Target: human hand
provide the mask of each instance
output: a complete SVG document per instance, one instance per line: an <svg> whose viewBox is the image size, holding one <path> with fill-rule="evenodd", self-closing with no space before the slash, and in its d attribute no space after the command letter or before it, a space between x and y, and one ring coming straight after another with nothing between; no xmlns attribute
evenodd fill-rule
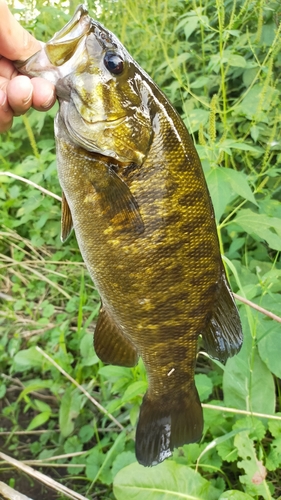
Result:
<svg viewBox="0 0 281 500"><path fill-rule="evenodd" d="M13 60L25 60L36 52L41 49L41 44L18 23L9 10L5 0L0 0L0 133L8 130L12 125L13 117L23 114L32 106L36 109L42 111L46 111L52 107L56 99L54 86L45 79L37 77L31 79L19 73L13 64Z"/></svg>

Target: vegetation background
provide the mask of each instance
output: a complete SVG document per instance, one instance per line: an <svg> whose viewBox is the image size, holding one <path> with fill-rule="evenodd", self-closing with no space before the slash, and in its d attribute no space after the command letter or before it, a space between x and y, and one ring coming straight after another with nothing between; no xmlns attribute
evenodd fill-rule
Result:
<svg viewBox="0 0 281 500"><path fill-rule="evenodd" d="M93 351L92 338L100 300L81 260L74 234L63 246L60 240L60 201L10 175L21 176L60 196L60 188L57 180L53 126L55 108L43 115L34 111L16 119L12 130L0 138L0 158L1 172L0 195L1 308L0 315L0 479L36 500L53 498L139 500L205 499L220 500L281 499L281 296L281 136L280 131L281 1L261 0L149 0L142 2L131 0L88 0L90 13L118 36L133 56L161 87L182 116L197 145L215 208L220 244L233 289L241 296L279 316L279 321L239 302L245 340L241 352L224 366L212 360L201 350L198 356L196 382L204 408L205 427L202 441L176 450L172 458L155 468L146 469L136 464L134 452L134 432L140 403L146 388L146 376L141 362L134 370L103 365ZM38 39L47 40L67 22L77 5L77 1L26 0L23 4L9 3L21 21ZM15 469L11 464L13 458L17 460Z"/></svg>

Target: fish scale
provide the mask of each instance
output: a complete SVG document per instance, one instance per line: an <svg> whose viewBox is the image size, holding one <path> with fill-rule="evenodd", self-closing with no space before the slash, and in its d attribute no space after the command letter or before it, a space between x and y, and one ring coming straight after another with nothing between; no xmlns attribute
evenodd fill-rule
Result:
<svg viewBox="0 0 281 500"><path fill-rule="evenodd" d="M136 455L139 462L146 466L156 465L171 455L174 448L200 439L203 427L202 410L194 381L198 336L202 335L206 349L211 356L224 362L239 351L243 341L239 316L225 274L220 254L213 209L199 158L190 136L178 114L158 87L133 59L115 36L89 17L86 8L80 5L69 23L47 43L42 50L20 65L20 71L31 76L42 76L55 83L60 106L55 124L58 172L62 191L62 240L67 238L73 226L83 258L100 295L102 303L94 335L94 346L102 362L134 367L141 355L148 375L148 390L143 399L136 431Z"/></svg>

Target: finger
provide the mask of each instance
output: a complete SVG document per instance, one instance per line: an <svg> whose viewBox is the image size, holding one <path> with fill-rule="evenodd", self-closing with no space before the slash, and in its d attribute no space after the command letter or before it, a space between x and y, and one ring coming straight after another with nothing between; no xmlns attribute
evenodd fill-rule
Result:
<svg viewBox="0 0 281 500"><path fill-rule="evenodd" d="M5 0L0 0L0 16L1 22L0 39L1 55L11 60L25 60L36 52L41 48L40 42L38 41L32 36L18 23L9 10Z"/></svg>
<svg viewBox="0 0 281 500"><path fill-rule="evenodd" d="M31 107L32 103L33 85L32 87L31 80L26 76L20 75L7 82L6 91L9 104L13 111L15 115L20 115L24 113Z"/></svg>
<svg viewBox="0 0 281 500"><path fill-rule="evenodd" d="M45 111L53 106L56 100L55 87L51 83L44 79L39 77L31 78L31 83L33 87L33 104L32 104L34 108L40 111Z"/></svg>
<svg viewBox="0 0 281 500"><path fill-rule="evenodd" d="M4 91L0 89L0 133L7 131L12 125L13 117L13 113L11 109L8 104L7 97Z"/></svg>

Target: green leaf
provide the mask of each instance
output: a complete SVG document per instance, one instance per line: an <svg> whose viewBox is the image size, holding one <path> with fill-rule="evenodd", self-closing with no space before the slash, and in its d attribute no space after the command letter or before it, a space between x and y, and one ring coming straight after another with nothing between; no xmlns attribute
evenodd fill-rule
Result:
<svg viewBox="0 0 281 500"><path fill-rule="evenodd" d="M228 181L234 192L243 198L257 205L253 192L252 192L248 182L247 177L243 172L230 169L223 168L223 172L224 178Z"/></svg>
<svg viewBox="0 0 281 500"><path fill-rule="evenodd" d="M37 351L35 347L31 347L31 348L23 350L20 351L15 354L13 361L15 366L15 370L18 371L24 371L33 368L42 368L43 363L45 362L45 358Z"/></svg>
<svg viewBox="0 0 281 500"><path fill-rule="evenodd" d="M119 471L125 467L133 463L135 463L136 460L135 453L131 451L125 451L123 452L117 456L113 463L112 468L112 477L114 478Z"/></svg>
<svg viewBox="0 0 281 500"><path fill-rule="evenodd" d="M245 341L239 354L227 361L223 377L223 386L225 406L267 414L274 414L275 408L275 390L273 377L270 371L261 359L256 348L249 350Z"/></svg>
<svg viewBox="0 0 281 500"><path fill-rule="evenodd" d="M258 348L260 356L263 361L272 373L281 379L281 365L280 361L281 345L280 324L274 324L269 327L270 323L267 321L263 321L260 326L259 333L260 340L258 342ZM264 332L266 327L269 328Z"/></svg>
<svg viewBox="0 0 281 500"><path fill-rule="evenodd" d="M209 170L206 174L206 179L212 200L217 221L220 221L228 203L233 199L233 190L229 183L228 179L226 179L222 168L218 167Z"/></svg>
<svg viewBox="0 0 281 500"><path fill-rule="evenodd" d="M246 474L239 477L241 483L245 485L248 493L252 495L261 495L266 500L270 498L268 494L269 492L265 480L266 474L266 470L262 462L257 457L253 441L249 437L248 432L244 431L237 435L234 440L234 443L238 450L238 455L243 459L237 463L238 467L244 469Z"/></svg>
<svg viewBox="0 0 281 500"><path fill-rule="evenodd" d="M65 392L62 398L60 407L59 412L59 422L61 434L65 437L69 436L72 432L74 428L74 422L78 415L81 407L81 400L82 396L78 393L77 389L68 388Z"/></svg>
<svg viewBox="0 0 281 500"><path fill-rule="evenodd" d="M271 442L270 447L270 451L266 458L266 467L270 470L272 471L278 469L276 468L280 468L281 462L281 436L279 436Z"/></svg>
<svg viewBox="0 0 281 500"><path fill-rule="evenodd" d="M225 491L219 498L219 500L254 500L252 496L250 496L247 494L237 490L227 490L229 491Z"/></svg>
<svg viewBox="0 0 281 500"><path fill-rule="evenodd" d="M122 398L122 402L124 403L128 401L130 401L137 396L143 396L147 389L147 382L145 381L136 381L129 385L129 386L126 390Z"/></svg>
<svg viewBox="0 0 281 500"><path fill-rule="evenodd" d="M257 235L260 239L265 240L272 249L279 251L281 250L281 223L279 219L275 217L270 217L264 214L256 213L249 209L241 209L235 218L234 222L250 235Z"/></svg>
<svg viewBox="0 0 281 500"><path fill-rule="evenodd" d="M44 425L49 419L51 415L51 413L50 411L46 411L37 415L32 419L27 428L27 431L29 431L37 428Z"/></svg>
<svg viewBox="0 0 281 500"><path fill-rule="evenodd" d="M81 340L80 345L80 350L82 358L82 365L85 366L91 366L96 364L100 361L94 350L93 341L93 335L88 333L86 333Z"/></svg>
<svg viewBox="0 0 281 500"><path fill-rule="evenodd" d="M201 402L206 401L212 392L213 390L213 384L211 379L205 374L196 374L195 377L195 381L196 385L199 395Z"/></svg>
<svg viewBox="0 0 281 500"><path fill-rule="evenodd" d="M269 429L272 435L276 438L281 438L281 420L270 420L268 424ZM278 416L281 417L281 413L279 412L275 414Z"/></svg>
<svg viewBox="0 0 281 500"><path fill-rule="evenodd" d="M115 477L113 485L113 490L117 500L151 500L200 500L204 499L213 500L217 499L217 490L206 480L198 473L186 466L178 464L172 461L168 461L160 464L156 467L148 469L136 463L130 465L119 471Z"/></svg>
<svg viewBox="0 0 281 500"><path fill-rule="evenodd" d="M228 62L230 66L238 67L242 67L243 69L246 65L246 61L245 58L239 55L233 54L232 53L228 59Z"/></svg>

